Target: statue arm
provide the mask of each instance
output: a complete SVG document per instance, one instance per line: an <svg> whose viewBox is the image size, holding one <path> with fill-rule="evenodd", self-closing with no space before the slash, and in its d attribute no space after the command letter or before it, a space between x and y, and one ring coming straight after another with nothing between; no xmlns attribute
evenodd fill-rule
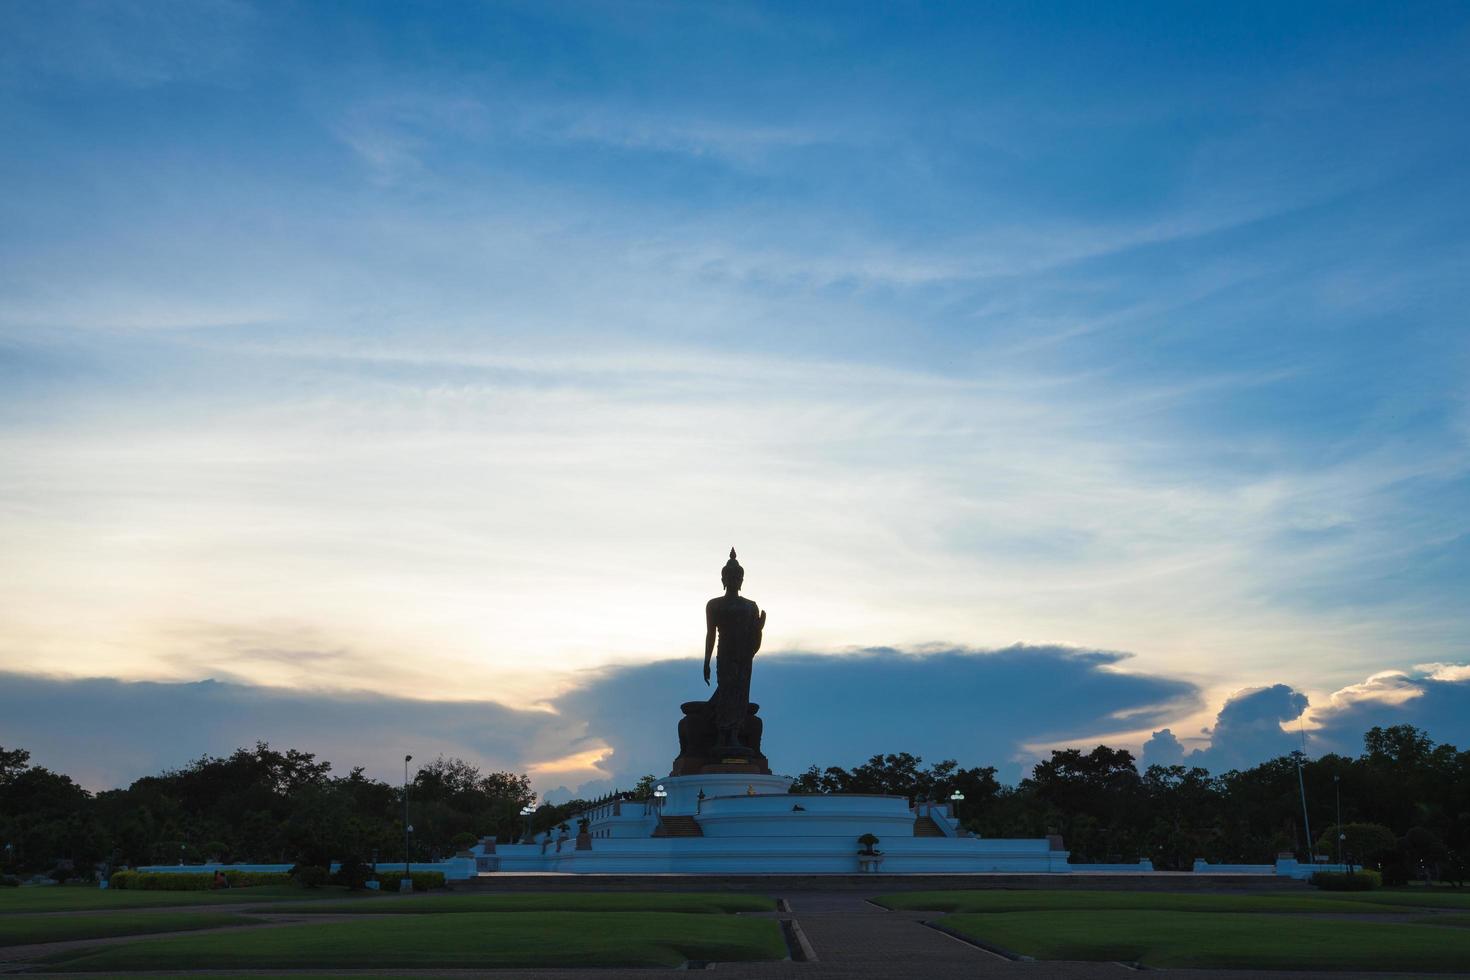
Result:
<svg viewBox="0 0 1470 980"><path fill-rule="evenodd" d="M716 633L714 609L714 600L706 604L706 621L707 627L705 641L703 674L705 682L709 685L711 676L710 667L716 639Z"/></svg>
<svg viewBox="0 0 1470 980"><path fill-rule="evenodd" d="M752 655L758 652L761 646L763 631L766 621L766 612L761 610L757 619L753 645L752 650Z"/></svg>

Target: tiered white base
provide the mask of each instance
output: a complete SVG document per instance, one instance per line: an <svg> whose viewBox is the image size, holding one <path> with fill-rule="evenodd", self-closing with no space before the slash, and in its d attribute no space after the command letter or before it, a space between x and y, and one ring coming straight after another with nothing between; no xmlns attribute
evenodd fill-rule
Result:
<svg viewBox="0 0 1470 980"><path fill-rule="evenodd" d="M582 815L589 821L590 848L578 850L573 836L548 844L498 845L492 853L484 844L475 849L482 871L534 871L584 873L791 873L1039 872L1068 872L1067 851L1053 850L1046 839L984 839L962 834L947 805L923 804L913 809L905 798L868 795L809 795L788 793L789 777L738 774L668 777L662 784L668 797L647 803L604 803ZM693 817L704 836L653 836L661 821L671 830ZM882 861L860 861L858 837L870 833L878 837ZM921 816L931 817L944 836L915 837L915 820Z"/></svg>

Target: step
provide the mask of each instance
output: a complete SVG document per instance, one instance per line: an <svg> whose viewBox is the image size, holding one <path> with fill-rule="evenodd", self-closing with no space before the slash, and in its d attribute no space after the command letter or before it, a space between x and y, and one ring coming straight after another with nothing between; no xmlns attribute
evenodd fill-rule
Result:
<svg viewBox="0 0 1470 980"><path fill-rule="evenodd" d="M694 817L690 816L664 816L653 832L652 837L703 837L702 829Z"/></svg>
<svg viewBox="0 0 1470 980"><path fill-rule="evenodd" d="M914 824L914 837L942 837L946 836L942 830L932 817L925 815L916 818Z"/></svg>

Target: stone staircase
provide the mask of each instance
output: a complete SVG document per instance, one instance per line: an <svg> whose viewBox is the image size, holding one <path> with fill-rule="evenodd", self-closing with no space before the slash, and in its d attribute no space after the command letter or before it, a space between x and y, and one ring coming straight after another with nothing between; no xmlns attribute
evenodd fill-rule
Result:
<svg viewBox="0 0 1470 980"><path fill-rule="evenodd" d="M914 824L914 837L942 837L946 836L937 823L928 815L916 817Z"/></svg>
<svg viewBox="0 0 1470 980"><path fill-rule="evenodd" d="M703 837L702 830L694 816L663 816L652 835L654 837Z"/></svg>

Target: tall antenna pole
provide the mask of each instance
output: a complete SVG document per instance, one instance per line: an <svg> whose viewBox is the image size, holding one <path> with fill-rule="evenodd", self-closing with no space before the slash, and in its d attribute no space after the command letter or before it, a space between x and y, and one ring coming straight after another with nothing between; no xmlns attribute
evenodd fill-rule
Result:
<svg viewBox="0 0 1470 980"><path fill-rule="evenodd" d="M1310 864L1315 866L1315 843L1311 835L1310 826L1304 782L1303 765L1306 755L1305 733L1299 717L1299 726L1302 748L1293 754L1296 756L1299 785L1307 843L1307 850Z"/></svg>

